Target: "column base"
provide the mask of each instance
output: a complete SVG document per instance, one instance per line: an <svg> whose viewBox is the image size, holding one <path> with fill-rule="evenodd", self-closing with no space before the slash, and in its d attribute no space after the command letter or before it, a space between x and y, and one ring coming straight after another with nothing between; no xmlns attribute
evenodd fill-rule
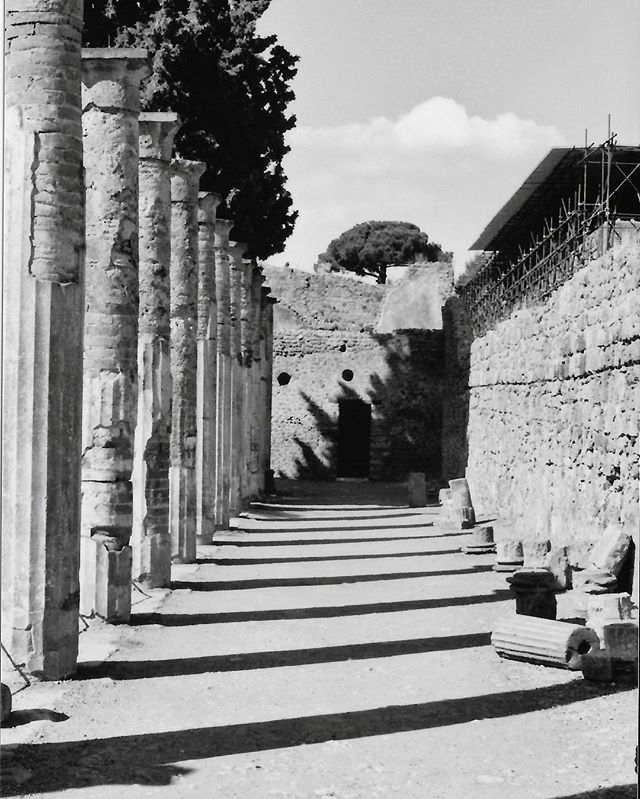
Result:
<svg viewBox="0 0 640 799"><path fill-rule="evenodd" d="M169 525L171 541L171 562L176 563L193 563L196 559L196 477L194 468L182 466L171 466L169 471L170 491Z"/></svg>
<svg viewBox="0 0 640 799"><path fill-rule="evenodd" d="M80 612L86 616L97 616L109 623L129 623L131 608L132 552L131 547L126 545L119 549L111 548L118 545L116 539L98 533L90 537L83 537L81 541L81 593Z"/></svg>

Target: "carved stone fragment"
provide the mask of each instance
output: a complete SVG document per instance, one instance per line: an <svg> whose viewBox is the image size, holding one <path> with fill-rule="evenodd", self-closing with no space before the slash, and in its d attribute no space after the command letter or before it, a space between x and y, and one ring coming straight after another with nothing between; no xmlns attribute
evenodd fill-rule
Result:
<svg viewBox="0 0 640 799"><path fill-rule="evenodd" d="M597 634L589 628L564 622L519 615L515 615L499 620L494 627L491 638L492 644L501 657L574 670L581 670L583 656L599 649L600 643Z"/></svg>

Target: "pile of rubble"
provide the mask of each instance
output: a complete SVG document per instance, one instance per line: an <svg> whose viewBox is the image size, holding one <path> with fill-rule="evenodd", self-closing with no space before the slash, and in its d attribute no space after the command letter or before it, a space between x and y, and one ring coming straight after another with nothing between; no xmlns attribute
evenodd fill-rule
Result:
<svg viewBox="0 0 640 799"><path fill-rule="evenodd" d="M523 541L502 537L494 542L494 527L485 524L477 525L471 495L465 478L449 481L449 488L440 490L439 501L444 519L469 537L461 551L469 555L495 553L495 572L509 573L506 579L515 600L514 612L497 623L492 633L492 643L500 657L582 671L585 679L609 682L624 679L638 680L638 635L637 608L629 593L619 590L618 580L633 550L631 536L620 525L610 524L590 552L588 568L579 568L570 564L566 548L552 548L549 541ZM558 620L557 593L564 593L563 607L571 607L571 620Z"/></svg>

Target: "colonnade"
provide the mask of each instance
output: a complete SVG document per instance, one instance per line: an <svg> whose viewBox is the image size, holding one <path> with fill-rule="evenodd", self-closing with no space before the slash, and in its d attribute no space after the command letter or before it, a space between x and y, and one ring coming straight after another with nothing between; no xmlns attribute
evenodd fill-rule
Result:
<svg viewBox="0 0 640 799"><path fill-rule="evenodd" d="M216 218L221 196L199 190L205 164L173 157L173 141L181 122L173 112L140 112L140 83L151 71L147 51L115 48L81 50L82 0L7 0L7 23L4 295L2 613L4 650L24 671L46 679L61 679L75 671L80 616L125 623L130 619L132 580L149 587L170 587L171 564L195 562L197 544L208 544L249 501L262 493L269 462L272 302L257 263L243 258L247 245L228 240L233 220Z"/></svg>

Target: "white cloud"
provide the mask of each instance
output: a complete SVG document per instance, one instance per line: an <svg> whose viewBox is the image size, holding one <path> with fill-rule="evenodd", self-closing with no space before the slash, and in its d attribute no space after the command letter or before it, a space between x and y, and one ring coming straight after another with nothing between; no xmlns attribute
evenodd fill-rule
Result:
<svg viewBox="0 0 640 799"><path fill-rule="evenodd" d="M469 115L465 107L451 98L433 97L421 103L394 121L381 116L362 123L317 128L301 127L291 132L290 143L294 147L341 149L361 152L375 150L451 152L465 150L500 158L513 156L541 146L551 147L564 140L555 126L542 126L530 120L524 120L509 111L491 120Z"/></svg>
<svg viewBox="0 0 640 799"><path fill-rule="evenodd" d="M295 207L300 211L299 221L284 253L272 261L309 269L331 240L356 223L372 219L395 219L415 223L444 248L464 251L550 148L567 144L557 128L522 119L509 111L489 120L469 114L463 105L450 98L433 96L394 120L382 117L346 125L315 128L301 127L290 133L291 152L284 163Z"/></svg>

